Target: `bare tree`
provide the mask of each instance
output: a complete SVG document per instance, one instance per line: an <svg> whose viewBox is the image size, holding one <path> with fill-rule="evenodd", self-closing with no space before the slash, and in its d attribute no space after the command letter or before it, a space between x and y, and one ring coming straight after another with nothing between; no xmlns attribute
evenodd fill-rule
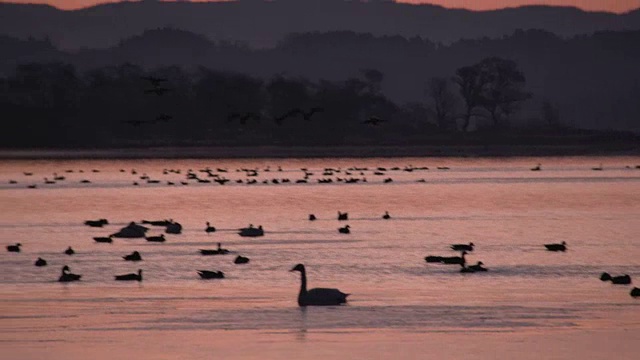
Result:
<svg viewBox="0 0 640 360"><path fill-rule="evenodd" d="M462 115L463 121L462 131L467 131L469 127L471 118L475 115L478 115L474 112L483 102L482 92L487 80L485 76L477 64L475 65L462 67L456 70L456 75L453 80L459 87L460 93L465 105L465 110Z"/></svg>
<svg viewBox="0 0 640 360"><path fill-rule="evenodd" d="M429 80L427 84L427 93L430 97L432 101L433 109L438 127L442 130L447 130L451 127L452 121L454 118L454 113L456 98L450 88L448 79L439 77L434 77Z"/></svg>

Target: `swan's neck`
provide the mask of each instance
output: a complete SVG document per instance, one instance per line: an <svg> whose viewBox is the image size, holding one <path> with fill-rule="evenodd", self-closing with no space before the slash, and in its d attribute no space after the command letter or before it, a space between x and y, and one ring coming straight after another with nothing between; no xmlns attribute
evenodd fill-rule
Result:
<svg viewBox="0 0 640 360"><path fill-rule="evenodd" d="M301 282L300 295L306 294L307 290L307 284L306 271L307 270L303 269L301 271Z"/></svg>

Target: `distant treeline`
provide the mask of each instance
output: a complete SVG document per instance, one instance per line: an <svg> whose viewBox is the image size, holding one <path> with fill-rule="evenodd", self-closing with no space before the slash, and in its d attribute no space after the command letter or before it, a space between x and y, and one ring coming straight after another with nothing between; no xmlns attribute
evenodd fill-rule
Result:
<svg viewBox="0 0 640 360"><path fill-rule="evenodd" d="M604 32L564 39L548 32L536 30L518 31L503 38L463 40L445 46L421 37L377 36L346 31L292 34L283 39L275 48L253 49L240 43L212 41L203 36L182 30L163 28L122 40L118 46L104 49L88 49L70 52L59 50L47 40L20 40L0 35L0 74L10 78L19 64L59 62L72 65L80 79L100 68L109 69L127 63L139 65L143 73L161 72L176 66L194 83L199 83L201 66L213 73L240 73L264 84L279 76L286 79L303 79L320 87L324 83L339 84L352 77L362 78L362 69L376 69L385 75L377 94L405 109L409 103L427 104L431 78L451 79L459 68L478 63L487 58L496 57L516 62L519 70L526 76L526 91L533 97L520 103L519 113L508 116L511 126L527 127L545 125L549 117L554 117L563 125L575 128L640 131L640 46L640 31ZM469 130L487 125L492 120L471 117ZM457 98L456 108L463 108L462 98Z"/></svg>

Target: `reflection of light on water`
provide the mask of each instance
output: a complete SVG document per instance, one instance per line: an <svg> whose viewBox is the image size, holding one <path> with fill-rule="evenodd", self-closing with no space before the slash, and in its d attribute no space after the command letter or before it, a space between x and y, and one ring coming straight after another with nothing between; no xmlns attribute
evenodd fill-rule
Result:
<svg viewBox="0 0 640 360"><path fill-rule="evenodd" d="M300 319L299 323L300 327L295 336L296 341L303 342L307 340L307 327L308 329L307 322L308 319L307 314L307 307L300 307L299 309Z"/></svg>

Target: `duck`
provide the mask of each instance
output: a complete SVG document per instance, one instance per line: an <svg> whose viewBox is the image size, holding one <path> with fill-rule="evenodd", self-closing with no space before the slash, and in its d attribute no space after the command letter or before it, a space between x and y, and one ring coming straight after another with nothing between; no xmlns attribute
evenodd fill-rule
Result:
<svg viewBox="0 0 640 360"><path fill-rule="evenodd" d="M610 281L614 284L627 285L631 283L631 278L628 274L617 276L612 276L606 272L605 272L601 274L600 280L603 281Z"/></svg>
<svg viewBox="0 0 640 360"><path fill-rule="evenodd" d="M21 243L17 243L14 245L8 245L6 248L8 252L20 252L21 250Z"/></svg>
<svg viewBox="0 0 640 360"><path fill-rule="evenodd" d="M473 251L474 247L474 243L472 242L471 241L468 245L466 244L453 244L449 247L453 250L458 251Z"/></svg>
<svg viewBox="0 0 640 360"><path fill-rule="evenodd" d="M135 251L131 253L131 254L123 256L123 259L126 261L141 261L142 259L140 253L137 251Z"/></svg>
<svg viewBox="0 0 640 360"><path fill-rule="evenodd" d="M565 241L561 241L563 242L559 244L546 244L544 245L547 250L550 251L555 251L553 252L562 251L562 252L566 251L566 243Z"/></svg>
<svg viewBox="0 0 640 360"><path fill-rule="evenodd" d="M210 225L210 222L206 222L206 226L205 231L207 233L215 232L216 230L216 228Z"/></svg>
<svg viewBox="0 0 640 360"><path fill-rule="evenodd" d="M224 278L224 273L221 271L198 270L197 270L198 275L203 279L220 279Z"/></svg>
<svg viewBox="0 0 640 360"><path fill-rule="evenodd" d="M95 237L93 238L95 242L100 243L113 243L112 236L107 236L109 237Z"/></svg>
<svg viewBox="0 0 640 360"><path fill-rule="evenodd" d="M348 220L348 213L344 212L346 213L340 213L342 212L338 211L338 220L342 221L343 220Z"/></svg>
<svg viewBox="0 0 640 360"><path fill-rule="evenodd" d="M229 252L229 250L221 248L221 243L219 243L217 244L218 248L216 250L206 249L200 249L200 253L203 255L221 255L228 254Z"/></svg>
<svg viewBox="0 0 640 360"><path fill-rule="evenodd" d="M636 297L640 297L640 288L636 287L635 287L631 290L630 295L635 298Z"/></svg>
<svg viewBox="0 0 640 360"><path fill-rule="evenodd" d="M47 264L46 260L45 260L40 257L35 261L34 265L37 267L39 267L46 266Z"/></svg>
<svg viewBox="0 0 640 360"><path fill-rule="evenodd" d="M391 217L388 211L385 211L385 214L381 217L384 219L390 219Z"/></svg>
<svg viewBox="0 0 640 360"><path fill-rule="evenodd" d="M323 288L314 288L307 291L307 285L306 270L303 264L298 264L290 270L292 272L299 271L301 275L301 286L297 301L300 307L311 306L334 306L343 304L347 302L347 298L350 294L344 293L337 289Z"/></svg>
<svg viewBox="0 0 640 360"><path fill-rule="evenodd" d="M442 257L442 263L447 264L457 264L465 266L466 262L465 256L467 253L466 251L462 251L461 256L447 257Z"/></svg>
<svg viewBox="0 0 640 360"><path fill-rule="evenodd" d="M476 265L472 265L467 267L475 272L485 272L489 270L481 265L484 265L482 261L478 261Z"/></svg>
<svg viewBox="0 0 640 360"><path fill-rule="evenodd" d="M261 225L257 228L256 228L251 224L250 223L249 227L240 229L238 234L243 237L257 237L264 236L264 231Z"/></svg>
<svg viewBox="0 0 640 360"><path fill-rule="evenodd" d="M153 236L145 237L146 240L150 242L165 242L166 240L164 236L164 234L162 234L158 236Z"/></svg>
<svg viewBox="0 0 640 360"><path fill-rule="evenodd" d="M64 252L65 254L70 255L76 254L75 253L75 251L69 246Z"/></svg>
<svg viewBox="0 0 640 360"><path fill-rule="evenodd" d="M238 255L234 260L234 264L244 264L249 263L250 259L246 257Z"/></svg>
<svg viewBox="0 0 640 360"><path fill-rule="evenodd" d="M92 227L103 227L103 225L107 225L109 224L107 219L100 219L96 220L88 220L83 223L86 225Z"/></svg>
<svg viewBox="0 0 640 360"><path fill-rule="evenodd" d="M81 279L81 275L74 274L69 272L70 268L66 265L62 268L62 273L58 280L60 282L67 282L78 281Z"/></svg>
<svg viewBox="0 0 640 360"><path fill-rule="evenodd" d="M348 225L344 226L346 227L342 227L338 229L339 233L344 234L350 234L350 226Z"/></svg>
<svg viewBox="0 0 640 360"><path fill-rule="evenodd" d="M315 215L314 214L310 214L308 218L310 222L311 221L315 221L317 219Z"/></svg>
<svg viewBox="0 0 640 360"><path fill-rule="evenodd" d="M137 274L133 273L122 275L117 275L115 276L115 280L120 281L142 281L142 269L139 269Z"/></svg>

